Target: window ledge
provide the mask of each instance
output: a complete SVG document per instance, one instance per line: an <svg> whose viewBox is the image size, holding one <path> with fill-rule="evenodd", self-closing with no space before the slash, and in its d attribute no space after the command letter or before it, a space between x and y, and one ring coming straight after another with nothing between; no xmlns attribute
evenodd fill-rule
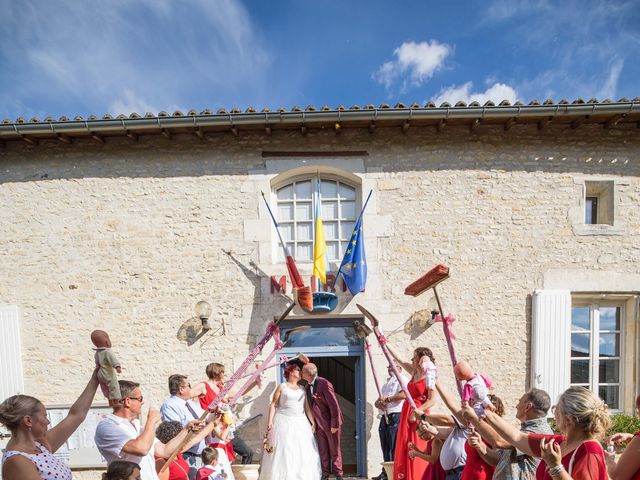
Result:
<svg viewBox="0 0 640 480"><path fill-rule="evenodd" d="M623 226L618 225L598 224L573 224L573 230L574 234L580 236L617 236L624 235L625 233Z"/></svg>

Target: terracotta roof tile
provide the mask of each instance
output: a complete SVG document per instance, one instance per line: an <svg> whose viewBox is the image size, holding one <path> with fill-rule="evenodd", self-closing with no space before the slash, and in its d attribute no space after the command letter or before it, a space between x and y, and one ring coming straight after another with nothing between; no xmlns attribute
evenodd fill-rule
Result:
<svg viewBox="0 0 640 480"><path fill-rule="evenodd" d="M601 101L594 97L587 101L579 97L570 102L565 99L558 101L547 99L542 102L535 98L527 104L531 107L540 107L540 116L546 116L567 115L584 118L584 110L571 106L593 105L593 111L599 116L588 121L599 123L612 120L611 116L626 118L621 123L636 123L640 104L640 95L631 100L625 97L615 101L608 98ZM392 107L387 103L381 103L378 107L370 103L363 106L356 104L347 107L340 105L335 107L324 105L319 109L314 105L308 105L304 111L309 113L308 118L314 120L313 112L345 112L343 119L339 115L335 121L348 122L362 118L374 119L382 125L388 120L389 126L397 122L397 112L385 112L391 109L405 111L400 118L405 115L424 120L426 125L432 123L434 119L431 112L421 116L421 110L434 109L452 109L451 103L445 102L438 106L431 99L422 107L417 103L406 104L400 101ZM26 128L21 131L14 126L25 125L52 124L71 121L64 115L57 119L49 116L43 120L33 117L28 121L22 116L13 121L5 118L0 125L4 138L20 140L29 135L35 135L39 138L54 135L55 129ZM224 117L232 114L240 116L246 114L254 114L258 111L253 106L249 106L243 111L235 106L229 111L222 107L215 112L210 109L204 109L199 113L193 108L186 115L191 117L218 115L222 118L204 119L204 125L223 125L232 120ZM520 101L516 101L512 104L504 99L497 105L489 100L484 103L482 117L501 117L500 108L507 108L515 106L524 111L529 118L537 116L537 109L529 109ZM107 137L113 134L113 126L100 123L101 120L113 120L114 116L107 113L101 117L90 115L86 121L79 115L74 118L75 122L98 122L93 126L72 125L70 131L76 132L85 128L92 132L104 128ZM476 110L482 105L476 100L467 103L461 100L454 103L456 111L454 115L471 123L476 122L480 116ZM198 122L195 118L192 125L178 119L186 114L178 110L171 115L164 111L157 113L145 112L144 120L156 120L160 118L176 118L167 122L173 128L192 127ZM299 106L295 106L290 109L281 107L274 111L269 108L264 108L260 111L266 115L264 121L271 121L267 114L281 113L283 122L294 124L300 121L299 117L293 116L285 118L284 114L303 112ZM133 111L129 116L119 113L115 119L122 121L123 133L129 129L136 130L139 124L124 124L130 119L139 119L143 117ZM258 126L262 120L251 118L246 124ZM448 118L449 112L437 112L437 118ZM150 129L149 134L159 133L159 129ZM556 107L562 104L563 110L542 107ZM374 117L370 112L373 111L379 110ZM324 123L324 116L317 119Z"/></svg>

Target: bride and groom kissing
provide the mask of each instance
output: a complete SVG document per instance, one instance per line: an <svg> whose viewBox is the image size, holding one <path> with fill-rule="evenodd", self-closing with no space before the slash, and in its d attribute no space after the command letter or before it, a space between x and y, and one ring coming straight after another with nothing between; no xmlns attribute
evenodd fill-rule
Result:
<svg viewBox="0 0 640 480"><path fill-rule="evenodd" d="M260 470L260 480L327 480L331 471L335 475L337 480L342 480L342 461L340 447L340 436L343 417L331 382L324 378L318 376L317 367L312 363L307 363L301 368L295 364L288 365L284 372L285 382L277 387L269 407L266 443L271 444L264 452Z"/></svg>

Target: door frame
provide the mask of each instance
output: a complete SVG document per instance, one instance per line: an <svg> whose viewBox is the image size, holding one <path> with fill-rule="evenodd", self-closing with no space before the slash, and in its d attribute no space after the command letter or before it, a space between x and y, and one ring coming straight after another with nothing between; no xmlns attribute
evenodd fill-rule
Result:
<svg viewBox="0 0 640 480"><path fill-rule="evenodd" d="M366 440L366 389L365 385L366 365L364 343L361 338L358 345L307 347L303 348L303 353L310 357L355 357L355 397L356 427L356 437L357 477L367 477ZM350 318L320 318L286 319L281 326L281 330L305 325L315 329L321 329L325 327L350 327L354 319L359 317L348 316ZM279 352L279 360L284 356L292 358L302 349L294 347L289 348L285 346ZM282 369L278 375L278 383L283 382Z"/></svg>

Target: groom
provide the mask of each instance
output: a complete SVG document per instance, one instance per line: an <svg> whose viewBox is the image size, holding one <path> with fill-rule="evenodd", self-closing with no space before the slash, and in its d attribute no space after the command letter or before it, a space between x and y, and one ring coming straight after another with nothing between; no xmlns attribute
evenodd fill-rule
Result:
<svg viewBox="0 0 640 480"><path fill-rule="evenodd" d="M316 436L322 467L322 480L327 480L332 467L336 480L342 480L342 460L340 446L340 436L343 417L337 401L333 386L328 380L317 375L317 366L312 363L307 363L303 368L301 373L302 379L307 382L306 389L309 402L314 414L317 426Z"/></svg>

